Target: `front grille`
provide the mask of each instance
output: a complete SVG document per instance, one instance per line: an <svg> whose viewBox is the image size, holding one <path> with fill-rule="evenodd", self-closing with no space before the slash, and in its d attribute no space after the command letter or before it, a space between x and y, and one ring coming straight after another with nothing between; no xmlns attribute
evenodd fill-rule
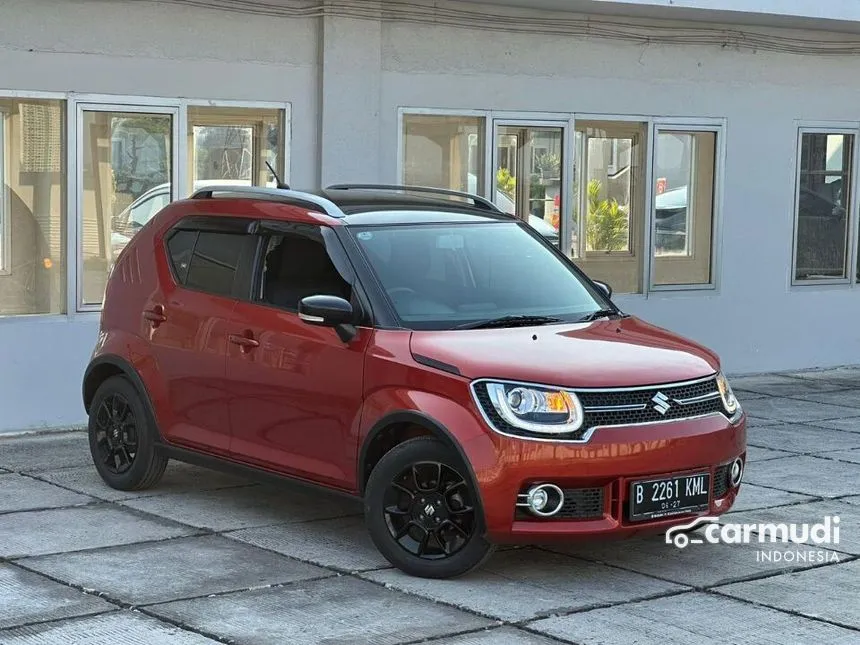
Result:
<svg viewBox="0 0 860 645"><path fill-rule="evenodd" d="M559 520L578 520L599 519L603 517L604 505L604 488L575 488L573 489L563 489L564 499L561 510L556 514L548 518L536 516L529 512L527 508L517 507L516 520L542 520L546 521ZM525 496L528 489L522 489L521 497Z"/></svg>
<svg viewBox="0 0 860 645"><path fill-rule="evenodd" d="M584 423L576 432L557 435L531 433L512 426L504 421L497 413L490 400L485 383L479 382L474 387L476 398L494 427L502 432L525 437L573 441L581 440L591 429L600 426L633 425L683 419L724 412L715 377L681 385L656 386L643 389L581 390L574 389L584 409Z"/></svg>
<svg viewBox="0 0 860 645"><path fill-rule="evenodd" d="M729 475L730 465L723 465L717 467L715 470L713 484L713 499L718 499L724 497L727 493L729 489Z"/></svg>

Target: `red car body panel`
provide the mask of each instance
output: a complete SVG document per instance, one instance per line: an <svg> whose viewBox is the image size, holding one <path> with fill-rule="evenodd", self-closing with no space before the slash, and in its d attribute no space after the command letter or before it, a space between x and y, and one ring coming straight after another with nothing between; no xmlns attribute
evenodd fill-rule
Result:
<svg viewBox="0 0 860 645"><path fill-rule="evenodd" d="M637 386L688 381L715 373L718 369L718 362L712 353L696 344L635 318L579 324L563 324L532 328L506 328L500 329L428 332L415 332L410 343L413 352L457 366L461 373L468 378L495 377L567 387L588 388Z"/></svg>
<svg viewBox="0 0 860 645"><path fill-rule="evenodd" d="M248 349L230 343L227 361L227 386L232 437L230 451L236 458L347 489L356 489L355 446L349 437L351 428L357 424L362 409L365 349L373 332L369 329L360 329L358 335L348 344L342 343L331 329L310 326L300 321L296 313L250 303L239 302L233 312L229 333L256 339L260 346Z"/></svg>
<svg viewBox="0 0 860 645"><path fill-rule="evenodd" d="M296 314L266 306L195 292L176 284L164 250L164 235L179 218L193 214L275 219L339 227L338 220L294 206L248 200L175 201L142 230L123 251L110 277L94 361L119 356L141 380L164 442L360 495L364 486L361 458L372 433L398 414L411 413L441 429L465 459L477 486L489 540L504 542L627 536L688 521L686 516L632 523L623 519L631 479L703 471L746 455L745 417L733 423L721 414L649 425L598 428L584 444L503 436L489 426L473 397L469 384L474 378L488 377L577 388L628 387L676 383L709 376L720 370L717 357L704 347L634 318L527 328L422 332L360 328L348 344L340 340L333 329L307 326ZM603 518L588 520L515 519L517 495L528 484L546 481L568 488L605 487ZM718 515L730 509L736 494L735 488L719 501L711 499L709 513ZM416 361L417 354L449 366L430 366ZM254 348L230 341L235 335L255 341Z"/></svg>

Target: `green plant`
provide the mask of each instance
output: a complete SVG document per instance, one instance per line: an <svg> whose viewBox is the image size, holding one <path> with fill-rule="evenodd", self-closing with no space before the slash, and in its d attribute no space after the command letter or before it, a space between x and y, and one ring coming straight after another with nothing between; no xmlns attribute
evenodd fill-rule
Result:
<svg viewBox="0 0 860 645"><path fill-rule="evenodd" d="M588 196L587 241L589 250L609 252L625 248L627 244L629 235L629 212L614 199L601 199L602 185L597 179L589 181L587 190Z"/></svg>
<svg viewBox="0 0 860 645"><path fill-rule="evenodd" d="M497 189L505 194L512 199L515 199L516 189L516 178L511 175L510 171L506 168L502 168L498 170L496 178L497 185Z"/></svg>

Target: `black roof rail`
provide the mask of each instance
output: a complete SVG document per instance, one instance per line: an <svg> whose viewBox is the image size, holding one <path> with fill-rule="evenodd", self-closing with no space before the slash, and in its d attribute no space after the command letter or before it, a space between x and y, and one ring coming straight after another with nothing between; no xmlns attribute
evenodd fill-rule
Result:
<svg viewBox="0 0 860 645"><path fill-rule="evenodd" d="M249 199L262 198L287 204L299 206L315 211L321 210L325 214L335 218L342 218L347 215L332 201L320 196L305 192L275 188L248 186L214 185L199 189L191 195L189 199L211 199L217 196Z"/></svg>
<svg viewBox="0 0 860 645"><path fill-rule="evenodd" d="M503 213L492 201L480 196L465 192L433 187L390 184L335 184L327 187L326 190L367 190L408 192L423 193L458 197L471 200L476 207L495 212Z"/></svg>

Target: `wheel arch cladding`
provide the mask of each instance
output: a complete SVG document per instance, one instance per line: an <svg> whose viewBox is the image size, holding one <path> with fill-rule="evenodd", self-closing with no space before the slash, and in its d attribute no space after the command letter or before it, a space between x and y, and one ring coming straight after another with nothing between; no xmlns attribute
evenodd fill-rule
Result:
<svg viewBox="0 0 860 645"><path fill-rule="evenodd" d="M140 376L131 364L120 356L114 355L104 355L96 358L90 363L85 372L82 388L82 394L85 411L89 414L91 404L99 387L107 380L114 376L122 376L127 378L139 393L149 414L153 416L153 407L147 390Z"/></svg>
<svg viewBox="0 0 860 645"><path fill-rule="evenodd" d="M368 432L361 446L358 467L359 494L364 495L367 481L373 468L383 456L395 446L415 437L426 436L437 438L456 453L466 470L464 474L469 480L473 490L480 518L483 524L483 507L480 488L471 463L462 447L453 434L442 423L422 412L411 410L402 410L386 414L374 424Z"/></svg>

